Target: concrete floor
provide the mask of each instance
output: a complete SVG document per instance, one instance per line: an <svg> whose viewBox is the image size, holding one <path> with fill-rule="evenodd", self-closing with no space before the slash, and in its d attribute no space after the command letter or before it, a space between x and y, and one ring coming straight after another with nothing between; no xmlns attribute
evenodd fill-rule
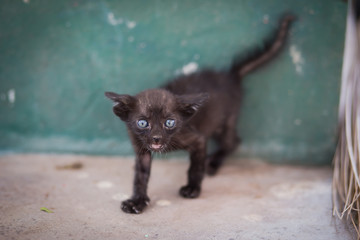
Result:
<svg viewBox="0 0 360 240"><path fill-rule="evenodd" d="M47 155L9 155L0 157L0 239L149 239L235 239L248 240L265 239L325 239L356 239L354 232L350 232L349 227L332 216L331 197L331 167L312 168L269 165L259 161L231 160L222 168L217 176L204 178L202 195L197 199L183 199L178 194L178 190L185 182L188 162L182 159L154 160L149 188L151 203L144 213L139 215L124 214L119 208L120 202L131 194L134 162L132 158ZM63 167L76 162L81 162L83 167L76 170ZM42 206L51 209L53 213L41 211Z"/></svg>

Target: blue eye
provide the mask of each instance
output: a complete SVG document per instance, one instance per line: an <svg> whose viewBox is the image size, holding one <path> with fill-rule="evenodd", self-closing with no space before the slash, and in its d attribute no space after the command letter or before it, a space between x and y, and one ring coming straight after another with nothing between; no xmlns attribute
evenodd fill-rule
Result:
<svg viewBox="0 0 360 240"><path fill-rule="evenodd" d="M147 121L145 120L139 120L137 123L138 127L142 129L147 128L149 125Z"/></svg>
<svg viewBox="0 0 360 240"><path fill-rule="evenodd" d="M175 120L171 119L167 119L169 120L166 120L165 125L167 128L171 128L175 127Z"/></svg>

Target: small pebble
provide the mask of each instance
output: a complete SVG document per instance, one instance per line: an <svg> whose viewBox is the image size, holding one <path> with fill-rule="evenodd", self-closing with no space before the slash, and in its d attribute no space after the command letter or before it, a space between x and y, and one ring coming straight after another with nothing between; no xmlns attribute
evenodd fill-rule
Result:
<svg viewBox="0 0 360 240"><path fill-rule="evenodd" d="M158 200L156 203L156 205L163 207L171 205L171 202L167 200Z"/></svg>
<svg viewBox="0 0 360 240"><path fill-rule="evenodd" d="M113 183L108 181L101 181L97 183L97 187L101 189L107 189L113 187Z"/></svg>
<svg viewBox="0 0 360 240"><path fill-rule="evenodd" d="M76 162L72 163L63 165L56 166L56 169L59 170L78 170L82 168L83 168L83 164L80 162Z"/></svg>
<svg viewBox="0 0 360 240"><path fill-rule="evenodd" d="M119 201L123 201L129 198L129 195L120 193L118 193L112 196L113 201L114 200Z"/></svg>

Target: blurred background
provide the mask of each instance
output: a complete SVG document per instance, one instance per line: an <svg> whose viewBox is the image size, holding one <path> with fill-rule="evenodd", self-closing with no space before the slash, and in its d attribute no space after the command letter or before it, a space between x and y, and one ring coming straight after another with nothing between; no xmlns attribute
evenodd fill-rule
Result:
<svg viewBox="0 0 360 240"><path fill-rule="evenodd" d="M243 141L238 152L239 156L261 158L276 163L330 164L335 150L337 123L337 112L344 41L346 11L347 5L343 1L279 0L211 0L207 1L193 0L174 1L166 0L131 1L91 0L64 0L60 1L38 0L0 0L0 154L33 152L70 153L128 156L133 154L125 126L112 112L112 103L104 97L104 91L133 94L148 88L154 88L177 75L185 74L207 67L226 69L236 54L254 46L261 46L262 39L276 27L280 15L288 9L299 17L291 30L288 43L283 52L271 63L244 79L245 95L238 128Z"/></svg>

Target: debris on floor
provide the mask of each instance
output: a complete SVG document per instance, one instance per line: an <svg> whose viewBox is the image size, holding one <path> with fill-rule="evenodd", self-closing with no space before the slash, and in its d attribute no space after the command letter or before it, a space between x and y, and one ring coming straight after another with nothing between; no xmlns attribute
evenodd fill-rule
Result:
<svg viewBox="0 0 360 240"><path fill-rule="evenodd" d="M178 190L186 181L186 174L189 163L184 159L154 160L151 175L148 192L151 200L150 204L142 214L136 215L127 214L121 211L120 203L132 194L134 158L60 155L0 155L0 239L133 239L228 239L255 240L260 239L345 240L356 239L351 227L332 216L331 188L332 172L330 166L320 167L310 167L271 165L258 160L229 159L215 177L205 177L200 197L196 199L185 199L179 196ZM58 171L56 166L64 166L64 162L80 162L86 165L86 173L84 168L79 168L75 171ZM51 214L44 214L47 210L55 212Z"/></svg>
<svg viewBox="0 0 360 240"><path fill-rule="evenodd" d="M40 210L48 213L55 213L53 211L48 209L49 208L43 207L41 207Z"/></svg>
<svg viewBox="0 0 360 240"><path fill-rule="evenodd" d="M59 170L78 170L83 168L83 164L80 162L75 162L73 163L64 165L60 165L56 166L56 169Z"/></svg>

